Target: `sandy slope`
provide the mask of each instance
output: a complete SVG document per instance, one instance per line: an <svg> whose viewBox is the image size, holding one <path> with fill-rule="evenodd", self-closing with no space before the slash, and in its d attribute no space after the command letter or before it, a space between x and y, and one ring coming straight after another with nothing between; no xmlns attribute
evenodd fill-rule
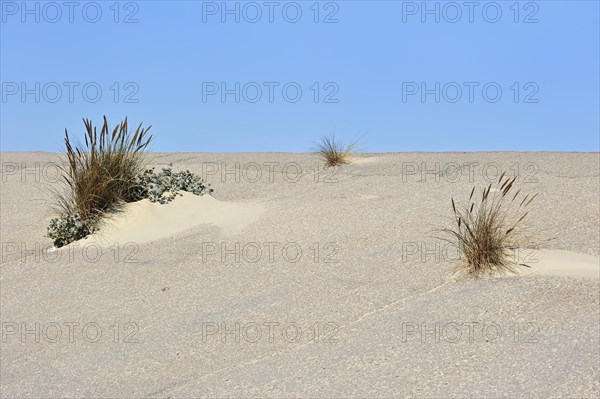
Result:
<svg viewBox="0 0 600 399"><path fill-rule="evenodd" d="M93 242L103 247L109 247L115 243L121 243L134 242L139 244L167 239L193 228L203 225L212 225L220 228L223 234L228 235L242 232L247 225L258 221L262 209L261 205L220 201L210 195L198 196L188 192L180 192L175 201L166 204L152 203L148 199L124 205L117 213L111 215L103 220L99 230L83 240L70 244L70 248L76 245L86 245Z"/></svg>
<svg viewBox="0 0 600 399"><path fill-rule="evenodd" d="M1 213L2 257L0 276L2 337L0 392L1 396L48 397L67 396L120 397L258 396L265 397L398 397L597 397L600 393L600 313L598 273L600 244L599 154L533 153L397 154L372 155L335 173L314 168L315 158L305 154L154 154L153 164L189 169L205 176L215 190L214 198L179 197L168 210L137 203L129 215L139 212L134 224L117 219L114 231L106 228L103 241L92 238L65 249L48 253L49 240L43 236L50 216L45 187L54 183L53 154L2 153ZM546 241L544 250L529 256L539 262L522 276L479 281L449 281L453 263L448 250L432 237L449 214L449 197L467 197L471 186L492 178L496 165L520 174L523 190L540 193L528 227ZM464 165L460 175L443 168L450 163ZM436 170L440 173L422 175L417 169ZM25 162L27 174L14 169Z"/></svg>

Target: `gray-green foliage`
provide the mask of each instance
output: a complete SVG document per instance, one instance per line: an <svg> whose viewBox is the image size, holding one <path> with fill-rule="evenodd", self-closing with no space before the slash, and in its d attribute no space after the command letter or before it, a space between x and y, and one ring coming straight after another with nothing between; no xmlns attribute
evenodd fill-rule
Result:
<svg viewBox="0 0 600 399"><path fill-rule="evenodd" d="M186 191L198 195L210 194L214 191L198 176L187 170L173 173L171 168L163 168L161 172L155 173L153 168L145 171L133 179L132 194L129 198L130 202L145 199L162 204L170 203L177 195L181 195L180 191ZM52 219L47 229L48 237L52 239L55 247L60 247L85 237L93 232L95 223L83 219L78 213L75 213Z"/></svg>
<svg viewBox="0 0 600 399"><path fill-rule="evenodd" d="M85 237L93 232L91 224L83 220L78 213L73 214L59 218L53 218L50 223L47 229L48 235L53 241L53 245L56 247L61 247L74 241Z"/></svg>
<svg viewBox="0 0 600 399"><path fill-rule="evenodd" d="M179 191L186 191L198 195L210 194L213 190L206 185L199 176L193 174L188 170L173 173L171 168L163 168L161 172L155 173L153 168L147 170L135 180L136 188L134 194L137 198L142 199L147 198L152 202L157 202L164 204L171 202L177 195L181 195Z"/></svg>

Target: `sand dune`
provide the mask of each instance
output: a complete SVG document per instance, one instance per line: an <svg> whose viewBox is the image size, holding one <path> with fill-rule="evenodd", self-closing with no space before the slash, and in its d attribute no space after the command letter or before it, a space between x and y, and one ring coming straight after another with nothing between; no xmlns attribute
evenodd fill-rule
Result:
<svg viewBox="0 0 600 399"><path fill-rule="evenodd" d="M310 154L153 154L156 165L173 164L173 169L188 169L203 176L215 190L213 198L184 195L169 205L134 203L108 221L99 234L53 253L45 252L51 241L43 235L50 217L46 187L53 184L40 168L39 179L30 172L36 167L56 160L55 155L40 153L2 153L2 162L29 166L27 174L3 173L0 200L2 247L0 294L2 331L0 396L5 397L422 397L599 397L600 313L598 266L600 222L598 154L524 153L372 154L339 170L315 170L316 159ZM488 185L482 171L485 165L519 172L521 187L528 192L540 192L526 227L548 243L517 277L476 280L450 278L455 262L434 234L450 217L450 197L465 198L473 185ZM458 176L443 168L450 164L466 165Z"/></svg>
<svg viewBox="0 0 600 399"><path fill-rule="evenodd" d="M165 204L153 203L146 199L133 203L127 204L117 213L111 215L105 219L97 232L82 240L77 244L84 244L93 242L108 246L118 243L134 242L139 244L171 237L177 234L204 225L213 225L220 228L225 235L240 233L245 226L258 220L262 209L260 205L220 201L209 195L199 196L182 191L181 196L177 196L171 203Z"/></svg>

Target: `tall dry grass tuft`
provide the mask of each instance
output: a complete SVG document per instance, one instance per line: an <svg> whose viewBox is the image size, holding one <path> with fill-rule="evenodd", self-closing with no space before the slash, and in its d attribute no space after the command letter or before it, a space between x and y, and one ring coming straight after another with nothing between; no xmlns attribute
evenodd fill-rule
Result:
<svg viewBox="0 0 600 399"><path fill-rule="evenodd" d="M144 129L141 123L133 134L129 134L127 118L119 124L110 133L106 116L99 135L91 120L83 119L86 130L84 145L79 142L73 142L65 128L65 140L67 161L67 166L63 167L64 180L66 186L64 191L55 191L55 204L62 215L73 215L77 214L84 220L93 223L104 213L113 209L121 203L131 201L135 190L135 178L144 171L145 167L143 152L152 140L152 136L148 136L149 127Z"/></svg>
<svg viewBox="0 0 600 399"><path fill-rule="evenodd" d="M318 157L324 162L327 167L344 165L350 163L350 157L356 149L358 145L358 140L357 140L345 146L341 140L336 140L334 133L330 135L326 135L321 138L321 142L316 144L315 152Z"/></svg>
<svg viewBox="0 0 600 399"><path fill-rule="evenodd" d="M454 218L454 227L442 231L450 235L450 239L445 240L456 244L462 257L462 263L458 267L472 277L489 277L499 273L514 272L514 267L516 263L515 250L524 244L525 237L520 232L521 223L529 212L528 207L538 194L531 196L527 195L523 196L520 189L514 193L516 177L506 177L504 172L495 184L489 184L480 195L476 195L476 187L472 189L467 203L463 206L458 206L452 197L451 202Z"/></svg>

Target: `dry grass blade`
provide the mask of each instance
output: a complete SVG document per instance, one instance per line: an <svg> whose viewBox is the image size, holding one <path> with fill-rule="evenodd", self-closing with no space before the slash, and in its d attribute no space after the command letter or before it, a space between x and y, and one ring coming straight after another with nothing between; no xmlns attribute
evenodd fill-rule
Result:
<svg viewBox="0 0 600 399"><path fill-rule="evenodd" d="M484 189L482 197L482 202L485 202L487 199L489 195L491 188L491 184L485 189Z"/></svg>
<svg viewBox="0 0 600 399"><path fill-rule="evenodd" d="M500 183L505 175L506 174L505 170L501 175L498 181L498 183Z"/></svg>
<svg viewBox="0 0 600 399"><path fill-rule="evenodd" d="M517 176L516 176L507 184L502 193L503 196L507 194L509 192L513 185L516 180Z"/></svg>
<svg viewBox="0 0 600 399"><path fill-rule="evenodd" d="M537 193L533 196L531 197L533 198L529 199L529 201L525 204L525 208L526 207L536 198L539 193Z"/></svg>
<svg viewBox="0 0 600 399"><path fill-rule="evenodd" d="M525 218L529 212L527 212L524 214L518 219L515 225L516 227L516 224L517 224Z"/></svg>
<svg viewBox="0 0 600 399"><path fill-rule="evenodd" d="M513 197L511 201L514 201L518 195L521 191L521 189L519 189Z"/></svg>

